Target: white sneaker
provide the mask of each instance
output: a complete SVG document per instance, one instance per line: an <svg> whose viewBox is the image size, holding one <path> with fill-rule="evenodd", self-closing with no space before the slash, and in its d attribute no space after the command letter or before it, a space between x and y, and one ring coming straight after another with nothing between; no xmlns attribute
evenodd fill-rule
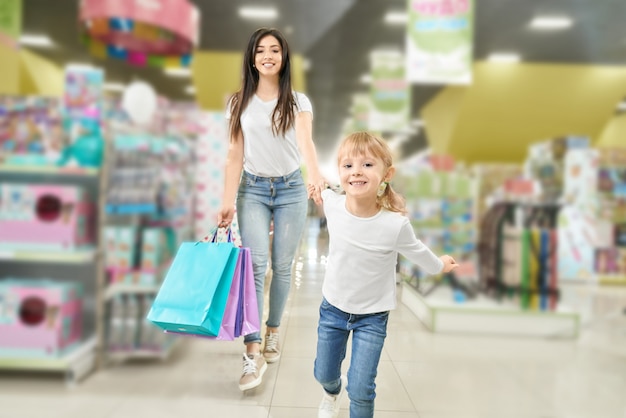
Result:
<svg viewBox="0 0 626 418"><path fill-rule="evenodd" d="M336 418L339 414L340 404L342 396L345 391L347 384L347 376L341 376L341 388L339 393L335 395L331 395L324 391L323 397L318 409L318 418Z"/></svg>

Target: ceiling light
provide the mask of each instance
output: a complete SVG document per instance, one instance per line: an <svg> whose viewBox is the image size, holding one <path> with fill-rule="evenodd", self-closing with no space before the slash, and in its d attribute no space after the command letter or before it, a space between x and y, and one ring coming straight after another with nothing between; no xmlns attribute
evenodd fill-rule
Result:
<svg viewBox="0 0 626 418"><path fill-rule="evenodd" d="M191 76L191 71L189 68L179 67L168 67L170 68L165 68L165 72L168 76L177 77L187 77Z"/></svg>
<svg viewBox="0 0 626 418"><path fill-rule="evenodd" d="M360 82L363 84L371 84L372 80L372 76L369 74L363 74L360 78Z"/></svg>
<svg viewBox="0 0 626 418"><path fill-rule="evenodd" d="M392 25L402 25L406 24L408 20L408 16L406 12L402 11L403 12L397 11L391 11L387 12L384 18L384 22L387 24Z"/></svg>
<svg viewBox="0 0 626 418"><path fill-rule="evenodd" d="M239 9L238 13L242 18L251 19L274 19L278 17L278 11L274 8L268 7L244 6Z"/></svg>
<svg viewBox="0 0 626 418"><path fill-rule="evenodd" d="M74 62L70 62L65 65L66 70L81 71L92 71L101 70L100 68L93 65L89 63Z"/></svg>
<svg viewBox="0 0 626 418"><path fill-rule="evenodd" d="M190 95L194 95L196 94L196 90L194 86L192 85L190 85L185 88L185 92Z"/></svg>
<svg viewBox="0 0 626 418"><path fill-rule="evenodd" d="M311 70L312 63L311 65L311 60L307 58L306 57L303 61L303 69L306 73L307 72Z"/></svg>
<svg viewBox="0 0 626 418"><path fill-rule="evenodd" d="M49 48L54 46L54 44L51 39L51 38L46 35L23 35L19 37L19 43L25 46L38 47Z"/></svg>
<svg viewBox="0 0 626 418"><path fill-rule="evenodd" d="M126 87L127 86L121 83L109 82L111 83L104 83L103 88L108 91L116 91L121 92L122 90L123 92Z"/></svg>
<svg viewBox="0 0 626 418"><path fill-rule="evenodd" d="M488 60L492 62L505 63L515 63L520 61L520 57L518 54L508 53L496 53L489 55Z"/></svg>
<svg viewBox="0 0 626 418"><path fill-rule="evenodd" d="M572 24L572 19L565 17L536 17L530 22L530 27L534 29L554 29L552 30L561 29L569 28Z"/></svg>

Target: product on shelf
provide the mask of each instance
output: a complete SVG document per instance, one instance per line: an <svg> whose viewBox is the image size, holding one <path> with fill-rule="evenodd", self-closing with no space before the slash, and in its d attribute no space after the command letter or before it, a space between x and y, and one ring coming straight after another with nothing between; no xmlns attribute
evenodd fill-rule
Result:
<svg viewBox="0 0 626 418"><path fill-rule="evenodd" d="M15 248L59 250L77 249L82 246L93 244L95 224L95 208L91 198L85 190L77 186L57 184L30 184L1 182L0 187L0 246Z"/></svg>
<svg viewBox="0 0 626 418"><path fill-rule="evenodd" d="M29 358L50 357L57 357L64 354L80 342L82 333L82 286L78 284L69 282L46 280L6 279L0 281L0 357L25 357Z"/></svg>

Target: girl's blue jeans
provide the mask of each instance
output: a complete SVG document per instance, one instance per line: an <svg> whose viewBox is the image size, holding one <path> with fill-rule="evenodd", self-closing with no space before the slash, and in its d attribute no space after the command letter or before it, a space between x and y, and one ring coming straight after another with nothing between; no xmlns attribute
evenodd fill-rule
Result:
<svg viewBox="0 0 626 418"><path fill-rule="evenodd" d="M274 224L271 253L272 275L269 296L269 312L266 326L279 328L291 284L293 261L305 226L308 203L306 188L300 170L296 171L281 177L259 177L244 171L239 185L237 201L237 217L243 246L250 248L253 267L260 322L263 318L263 313L265 278L270 254L270 226L272 219ZM263 341L259 332L243 336L245 344Z"/></svg>
<svg viewBox="0 0 626 418"><path fill-rule="evenodd" d="M386 335L389 312L359 315L351 314L341 311L323 298L319 311L319 316L317 352L314 367L314 375L316 379L323 387L325 391L331 394L337 394L340 389L341 366L346 354L348 337L352 332L352 349L350 365L347 376L348 380L347 390L350 401L350 418L369 418L374 416L374 405L377 370Z"/></svg>

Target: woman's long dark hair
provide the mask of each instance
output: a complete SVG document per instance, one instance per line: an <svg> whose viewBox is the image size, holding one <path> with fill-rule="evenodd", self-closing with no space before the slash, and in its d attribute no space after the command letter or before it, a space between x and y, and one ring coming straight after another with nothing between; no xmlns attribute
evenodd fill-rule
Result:
<svg viewBox="0 0 626 418"><path fill-rule="evenodd" d="M257 89L259 78L258 70L254 67L256 49L261 39L269 35L274 36L280 44L282 52L282 62L279 74L279 88L277 104L272 113L272 133L284 135L288 129L292 127L295 121L295 114L294 110L295 100L292 92L291 79L291 70L290 53L287 41L279 30L272 28L259 28L250 37L243 59L242 71L243 75L242 87L230 98L230 111L231 117L229 125L230 137L234 140L241 131L241 116Z"/></svg>

